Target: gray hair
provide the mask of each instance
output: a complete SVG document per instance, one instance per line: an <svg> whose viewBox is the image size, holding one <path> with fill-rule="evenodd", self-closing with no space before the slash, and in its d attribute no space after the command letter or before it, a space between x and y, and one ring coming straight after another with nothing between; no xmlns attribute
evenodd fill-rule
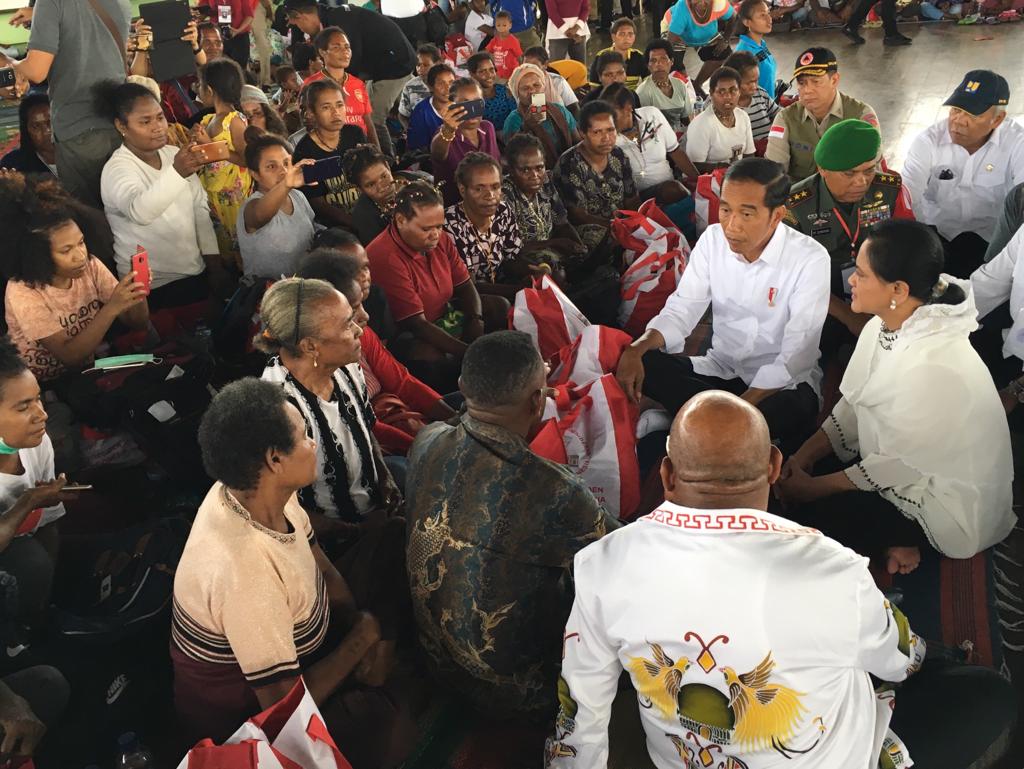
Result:
<svg viewBox="0 0 1024 769"><path fill-rule="evenodd" d="M294 356L301 355L297 345L303 339L315 336L320 329L320 314L316 311L318 305L339 292L329 283L320 279L288 278L274 283L263 296L260 308L261 330L253 341L255 348L274 356L283 350Z"/></svg>

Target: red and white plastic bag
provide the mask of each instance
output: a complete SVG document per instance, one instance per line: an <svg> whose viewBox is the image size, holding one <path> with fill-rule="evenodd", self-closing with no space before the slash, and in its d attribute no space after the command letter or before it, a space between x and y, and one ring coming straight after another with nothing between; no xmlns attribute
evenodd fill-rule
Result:
<svg viewBox="0 0 1024 769"><path fill-rule="evenodd" d="M636 337L643 333L647 325L661 310L673 292L688 262L690 247L682 233L658 207L653 199L645 202L637 212L621 211L612 226L617 240L624 249L624 258L628 266L621 278L621 301L618 317L620 326L631 336Z"/></svg>
<svg viewBox="0 0 1024 769"><path fill-rule="evenodd" d="M533 287L520 290L516 295L509 317L510 328L528 333L533 339L543 358L548 359L564 347L571 344L590 323L548 274L534 279Z"/></svg>
<svg viewBox="0 0 1024 769"><path fill-rule="evenodd" d="M205 739L192 748L179 765L177 769L353 769L332 740L316 705L300 678L289 694L266 710L251 718L222 745L215 745L210 739Z"/></svg>
<svg viewBox="0 0 1024 769"><path fill-rule="evenodd" d="M544 423L530 445L535 454L565 465L580 477L608 513L627 520L635 511L640 501L640 478L635 435L638 412L612 374L606 374L582 388L558 387L558 399L549 399Z"/></svg>
<svg viewBox="0 0 1024 769"><path fill-rule="evenodd" d="M622 353L631 342L631 337L623 331L600 325L592 325L585 328L571 344L561 349L547 360L550 370L547 383L553 387L560 385L580 386L588 384L607 373L614 373Z"/></svg>
<svg viewBox="0 0 1024 769"><path fill-rule="evenodd" d="M719 223L719 206L721 191L726 169L720 168L709 174L702 174L698 179L695 194L695 220L697 236L702 235L709 225Z"/></svg>

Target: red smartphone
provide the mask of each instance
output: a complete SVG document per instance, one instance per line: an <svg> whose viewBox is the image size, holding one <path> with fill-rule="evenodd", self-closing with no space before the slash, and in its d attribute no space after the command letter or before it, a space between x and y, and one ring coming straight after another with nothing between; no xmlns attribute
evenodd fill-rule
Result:
<svg viewBox="0 0 1024 769"><path fill-rule="evenodd" d="M135 273L135 281L142 284L145 290L145 294L149 295L151 288L151 276L148 258L148 252L139 244L136 253L132 256L131 263L131 268Z"/></svg>

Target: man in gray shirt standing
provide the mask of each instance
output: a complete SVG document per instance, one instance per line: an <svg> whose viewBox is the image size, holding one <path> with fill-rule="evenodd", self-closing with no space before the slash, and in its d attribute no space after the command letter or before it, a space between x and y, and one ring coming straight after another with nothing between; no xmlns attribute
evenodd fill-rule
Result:
<svg viewBox="0 0 1024 769"><path fill-rule="evenodd" d="M37 0L32 16L31 33L26 57L14 65L20 93L29 85L48 81L53 135L56 143L56 164L60 181L67 190L82 201L102 209L99 190L102 168L122 139L112 124L96 112L93 106L92 87L103 80L125 80L125 42L129 33L131 10L128 0Z"/></svg>

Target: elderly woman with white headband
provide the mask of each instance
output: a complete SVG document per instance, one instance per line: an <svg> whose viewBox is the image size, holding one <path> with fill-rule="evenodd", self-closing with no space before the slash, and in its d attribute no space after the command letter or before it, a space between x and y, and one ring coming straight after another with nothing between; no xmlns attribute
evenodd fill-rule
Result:
<svg viewBox="0 0 1024 769"><path fill-rule="evenodd" d="M547 166L552 168L562 153L579 141L575 118L562 104L547 73L541 68L533 64L522 64L513 71L507 83L510 92L517 101L517 109L509 114L503 126L503 137L506 142L516 133L528 133L536 136L542 142Z"/></svg>

